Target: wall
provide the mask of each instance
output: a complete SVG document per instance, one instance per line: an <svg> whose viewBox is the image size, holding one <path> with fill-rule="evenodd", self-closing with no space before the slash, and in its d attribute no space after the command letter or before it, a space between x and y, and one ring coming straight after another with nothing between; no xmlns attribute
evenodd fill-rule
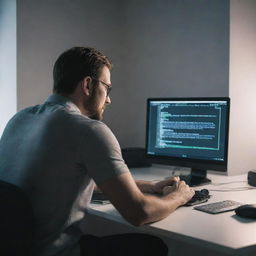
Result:
<svg viewBox="0 0 256 256"><path fill-rule="evenodd" d="M16 87L16 0L0 0L0 137L2 133L7 122L13 114L17 112Z"/></svg>
<svg viewBox="0 0 256 256"><path fill-rule="evenodd" d="M232 0L230 8L230 87L231 107L230 130L229 165L229 174L245 173L251 169L256 169L256 114L256 102L255 98L256 92L256 13L256 0Z"/></svg>
<svg viewBox="0 0 256 256"><path fill-rule="evenodd" d="M101 0L46 0L42 1L24 0L17 0L18 14L18 109L44 101L51 91L52 85L52 69L53 63L59 54L66 49L75 45L86 45L93 46L101 50L114 61L114 69L112 73L113 92L111 92L112 106L105 112L105 121L115 133L122 147L135 146L144 146L146 109L146 98L151 97L214 96L228 96L229 73L229 0L204 1L166 0L157 1L153 0L111 0L107 1Z"/></svg>
<svg viewBox="0 0 256 256"><path fill-rule="evenodd" d="M125 33L128 41L120 60L116 63L119 69L116 75L117 87L121 86L112 102L118 107L113 107L106 115L106 120L113 129L117 135L122 146L143 146L145 135L146 107L146 98L151 97L218 96L228 96L229 36L229 12L228 1L182 1L131 1L126 5L124 18L126 19Z"/></svg>
<svg viewBox="0 0 256 256"><path fill-rule="evenodd" d="M17 31L18 43L18 54L17 58L18 66L18 110L27 106L43 102L52 90L52 70L54 62L60 53L69 48L75 46L93 46L110 55L114 50L115 43L112 44L113 38L120 38L118 29L121 26L116 22L119 18L119 5L109 4L105 1L95 0L77 0L73 1L67 0L41 0L37 1L29 0L17 0L17 21L18 27Z"/></svg>

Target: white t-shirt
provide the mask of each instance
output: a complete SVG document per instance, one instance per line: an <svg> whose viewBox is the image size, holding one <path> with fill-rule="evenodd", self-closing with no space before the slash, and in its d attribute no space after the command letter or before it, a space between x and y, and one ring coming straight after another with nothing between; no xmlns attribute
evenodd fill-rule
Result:
<svg viewBox="0 0 256 256"><path fill-rule="evenodd" d="M119 144L110 129L100 121L93 120L81 114L76 105L63 96L52 94L44 104L27 108L17 113L8 123L0 141L0 179L19 186L27 193L32 204L35 217L35 251L33 255L73 255L79 255L78 241L81 234L78 223L86 216L86 210L90 201L94 185L94 181L98 184L122 173L129 171L123 160Z"/></svg>

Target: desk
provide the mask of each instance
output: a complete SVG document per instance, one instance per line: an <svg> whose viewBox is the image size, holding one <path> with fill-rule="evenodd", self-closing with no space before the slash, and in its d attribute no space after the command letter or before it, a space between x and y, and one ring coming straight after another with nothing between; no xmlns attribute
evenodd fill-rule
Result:
<svg viewBox="0 0 256 256"><path fill-rule="evenodd" d="M93 205L88 213L108 220L114 223L118 223L129 230L129 232L141 232L154 234L163 238L168 244L172 255L206 255L210 256L223 255L256 255L256 221L252 221L248 219L243 219L235 215L234 211L213 215L195 210L191 207L180 207L173 213L163 220L151 224L138 227L134 227L126 222L112 205ZM227 176L212 174L207 175L212 180L212 184L204 185L203 188L207 188L212 196L207 203L211 203L228 199L244 203L256 203L256 189L245 190L250 187L246 181L246 175L232 176ZM170 170L158 167L152 167L148 168L130 169L135 179L154 180L158 180L170 175ZM228 191L229 188L234 189L243 188L243 191ZM203 187L196 187L197 190ZM226 190L224 191L216 191L214 190ZM227 183L221 185L220 183Z"/></svg>

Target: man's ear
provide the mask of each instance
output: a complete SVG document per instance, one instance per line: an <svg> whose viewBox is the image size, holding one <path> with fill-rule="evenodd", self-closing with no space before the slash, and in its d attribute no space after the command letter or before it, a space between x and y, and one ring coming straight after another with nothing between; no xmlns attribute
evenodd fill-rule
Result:
<svg viewBox="0 0 256 256"><path fill-rule="evenodd" d="M89 96L91 94L92 88L92 81L91 77L88 76L86 77L81 81L81 85L83 93L87 96Z"/></svg>

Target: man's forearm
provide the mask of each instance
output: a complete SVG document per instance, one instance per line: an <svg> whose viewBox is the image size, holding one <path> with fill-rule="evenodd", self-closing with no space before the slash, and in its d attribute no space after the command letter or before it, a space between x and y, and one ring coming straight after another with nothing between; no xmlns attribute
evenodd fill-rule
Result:
<svg viewBox="0 0 256 256"><path fill-rule="evenodd" d="M139 180L137 180L135 181L137 185L141 191L141 192L146 193L156 193L155 189L154 191L154 186L155 182L149 181ZM100 188L95 184L94 189L95 192L101 192Z"/></svg>
<svg viewBox="0 0 256 256"><path fill-rule="evenodd" d="M141 192L146 193L155 193L156 191L154 189L154 182L151 181L137 180L135 181L137 185L141 191Z"/></svg>
<svg viewBox="0 0 256 256"><path fill-rule="evenodd" d="M184 204L186 202L182 196L178 193L174 192L174 193L164 196L160 197L160 198L153 195L145 195L143 202L143 208L145 213L144 215L148 217L144 219L143 219L140 224L141 225L148 223L152 223L153 222L158 221L166 217L180 206Z"/></svg>

